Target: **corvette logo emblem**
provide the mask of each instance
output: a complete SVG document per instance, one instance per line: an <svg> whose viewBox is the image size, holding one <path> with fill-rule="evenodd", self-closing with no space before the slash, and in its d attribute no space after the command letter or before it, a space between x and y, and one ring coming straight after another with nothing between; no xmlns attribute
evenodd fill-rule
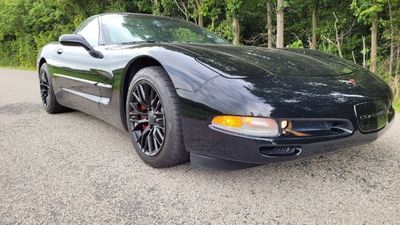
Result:
<svg viewBox="0 0 400 225"><path fill-rule="evenodd" d="M355 80L353 79L349 79L347 82L348 85L353 86L357 86L357 84Z"/></svg>
<svg viewBox="0 0 400 225"><path fill-rule="evenodd" d="M357 86L357 84L356 80L352 79L348 79L350 80L340 80L340 82L344 83L350 86Z"/></svg>

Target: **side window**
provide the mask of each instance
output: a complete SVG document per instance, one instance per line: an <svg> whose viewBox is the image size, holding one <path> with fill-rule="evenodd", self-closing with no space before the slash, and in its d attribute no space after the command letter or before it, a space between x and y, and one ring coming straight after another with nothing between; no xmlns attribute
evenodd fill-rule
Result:
<svg viewBox="0 0 400 225"><path fill-rule="evenodd" d="M77 34L79 34L84 37L89 44L93 46L98 46L99 40L99 28L98 19L96 18L93 19L85 23L77 32Z"/></svg>

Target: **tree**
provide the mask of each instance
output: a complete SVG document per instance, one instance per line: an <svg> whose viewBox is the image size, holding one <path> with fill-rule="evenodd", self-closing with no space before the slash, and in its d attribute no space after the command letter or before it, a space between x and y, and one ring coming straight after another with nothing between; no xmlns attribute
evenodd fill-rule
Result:
<svg viewBox="0 0 400 225"><path fill-rule="evenodd" d="M196 8L197 9L198 23L199 26L204 27L204 17L206 13L207 9L207 4L206 0L195 0Z"/></svg>
<svg viewBox="0 0 400 225"><path fill-rule="evenodd" d="M353 0L351 7L355 10L355 14L359 21L363 22L371 25L371 40L370 63L370 71L375 73L377 68L377 59L378 39L379 13L383 11L385 4L385 0Z"/></svg>
<svg viewBox="0 0 400 225"><path fill-rule="evenodd" d="M392 76L393 72L395 46L395 40L394 42L395 34L394 22L392 6L391 0L388 0L389 15L390 33L390 38L389 36L390 42L390 46L389 65L389 76Z"/></svg>
<svg viewBox="0 0 400 225"><path fill-rule="evenodd" d="M208 27L211 31L215 31L216 25L216 24L218 21L218 19L221 14L221 9L217 3L217 2L218 1L214 0L210 2L210 6L211 10L210 10L209 14L211 21L211 23L209 27Z"/></svg>
<svg viewBox="0 0 400 225"><path fill-rule="evenodd" d="M277 14L277 26L276 43L276 47L279 48L283 48L284 46L284 0L277 0L277 6L276 10Z"/></svg>
<svg viewBox="0 0 400 225"><path fill-rule="evenodd" d="M267 0L267 38L268 48L272 48L273 47L272 44L273 40L272 33L272 13L271 4L271 0Z"/></svg>
<svg viewBox="0 0 400 225"><path fill-rule="evenodd" d="M378 36L378 17L379 16L375 15L371 18L371 50L370 61L371 59L370 71L375 73L376 72L377 62L377 50L378 46L377 42Z"/></svg>
<svg viewBox="0 0 400 225"><path fill-rule="evenodd" d="M161 15L161 11L160 7L161 8L159 0L152 0L152 13L155 15Z"/></svg>
<svg viewBox="0 0 400 225"><path fill-rule="evenodd" d="M183 14L186 20L189 21L190 15L189 8L189 4L184 0L174 0L174 2L179 11Z"/></svg>
<svg viewBox="0 0 400 225"><path fill-rule="evenodd" d="M337 25L339 21L338 17L337 17L335 12L333 12L333 15L335 19L334 26L335 30L336 44L339 56L342 58L343 58L342 50L341 45L341 39L342 39L339 34L338 25Z"/></svg>
<svg viewBox="0 0 400 225"><path fill-rule="evenodd" d="M242 0L227 0L227 12L228 18L231 18L232 22L232 28L233 40L233 44L235 44L236 45L240 43L240 24L238 16L240 7L242 3Z"/></svg>
<svg viewBox="0 0 400 225"><path fill-rule="evenodd" d="M318 17L318 10L319 0L313 0L312 3L312 38L310 48L312 49L316 49L317 47L317 35Z"/></svg>

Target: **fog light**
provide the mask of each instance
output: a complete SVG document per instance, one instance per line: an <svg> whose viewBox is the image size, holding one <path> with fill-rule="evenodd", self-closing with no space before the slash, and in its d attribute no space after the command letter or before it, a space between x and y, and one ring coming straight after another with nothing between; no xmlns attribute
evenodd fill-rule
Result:
<svg viewBox="0 0 400 225"><path fill-rule="evenodd" d="M286 129L288 127L289 123L287 120L283 120L280 122L281 126L282 129Z"/></svg>
<svg viewBox="0 0 400 225"><path fill-rule="evenodd" d="M239 134L260 137L274 137L279 135L279 130L277 122L273 119L267 118L253 117L231 116L215 116L212 121L212 127L237 134Z"/></svg>

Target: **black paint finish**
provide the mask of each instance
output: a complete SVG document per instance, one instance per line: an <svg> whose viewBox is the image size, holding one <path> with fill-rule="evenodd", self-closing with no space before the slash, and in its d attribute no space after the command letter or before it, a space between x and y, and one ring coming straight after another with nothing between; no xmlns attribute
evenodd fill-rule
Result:
<svg viewBox="0 0 400 225"><path fill-rule="evenodd" d="M393 96L390 89L384 81L363 68L334 56L307 49L270 49L255 47L210 44L140 43L129 45L99 45L92 48L102 54L103 58L93 57L84 47L62 45L57 42L45 45L38 57L38 66L47 61L58 103L82 111L97 117L125 131L125 96L130 79L141 68L152 65L158 65L164 68L170 77L181 100L182 106L182 116L185 146L187 151L206 156L253 163L263 163L273 160L294 158L314 152L373 142L388 126L395 115L391 105ZM261 138L239 137L213 130L209 127L212 117L221 114L269 117L277 119L318 120L322 121L335 120L347 121L351 127L351 133L346 136L293 137ZM295 146L301 149L299 154L281 157L271 157L261 152L275 146ZM377 128L359 129L360 122L365 126L372 126L376 122ZM367 107L355 107L366 102L375 102ZM379 120L373 121L376 116Z"/></svg>

